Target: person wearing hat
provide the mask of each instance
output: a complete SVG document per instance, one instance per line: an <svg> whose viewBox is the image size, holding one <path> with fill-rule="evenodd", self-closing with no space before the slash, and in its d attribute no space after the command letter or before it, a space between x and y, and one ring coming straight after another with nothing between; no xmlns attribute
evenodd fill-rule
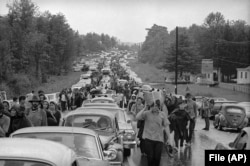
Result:
<svg viewBox="0 0 250 166"><path fill-rule="evenodd" d="M32 100L28 101L30 102L32 106L31 105L31 109L27 117L32 123L35 126L47 126L47 117L46 113L43 109L39 108L40 103L41 105L41 100L36 96L34 95L32 99Z"/></svg>

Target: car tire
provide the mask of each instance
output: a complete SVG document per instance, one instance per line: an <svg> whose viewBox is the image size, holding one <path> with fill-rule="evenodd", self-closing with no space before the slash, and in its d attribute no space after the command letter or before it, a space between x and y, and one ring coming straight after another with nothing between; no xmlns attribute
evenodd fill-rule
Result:
<svg viewBox="0 0 250 166"><path fill-rule="evenodd" d="M131 149L127 148L124 148L124 156L126 157L130 156L131 153Z"/></svg>

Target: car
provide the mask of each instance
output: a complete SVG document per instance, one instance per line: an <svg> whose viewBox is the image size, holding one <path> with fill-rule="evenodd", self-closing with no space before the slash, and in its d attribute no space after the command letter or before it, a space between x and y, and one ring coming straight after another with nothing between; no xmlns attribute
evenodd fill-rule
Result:
<svg viewBox="0 0 250 166"><path fill-rule="evenodd" d="M248 118L246 117L246 113L244 108L243 107L236 104L223 104L221 109L220 111L215 117L214 123L213 123L215 128L217 128L221 130L223 129L223 127L231 128L240 130L248 125Z"/></svg>
<svg viewBox="0 0 250 166"><path fill-rule="evenodd" d="M80 76L80 80L85 79L87 79L91 77L91 74L89 73L85 73L87 74L83 74Z"/></svg>
<svg viewBox="0 0 250 166"><path fill-rule="evenodd" d="M46 99L49 103L52 102L53 102L59 105L59 96L60 92L54 92L56 93L45 94Z"/></svg>
<svg viewBox="0 0 250 166"><path fill-rule="evenodd" d="M89 110L97 110L95 109L101 110L105 110L118 115L117 116L117 117L119 129L120 133L123 133L123 142L124 154L125 156L129 156L131 152L131 149L135 148L136 144L137 144L134 130L133 129L131 122L131 120L127 114L125 110L117 106L115 107L109 107L110 103L102 103L105 105L98 105L94 106L94 105L87 107L82 107L77 109L80 110L84 111ZM90 103L93 104L100 104L98 103Z"/></svg>
<svg viewBox="0 0 250 166"><path fill-rule="evenodd" d="M239 102L238 104L243 107L245 108L246 114L246 115L249 120L248 126L250 126L250 102Z"/></svg>
<svg viewBox="0 0 250 166"><path fill-rule="evenodd" d="M116 162L116 164L122 165L123 161L123 148L121 144L122 143L120 138L118 137L119 133L118 126L118 121L117 119L118 115L112 113L105 110L97 109L86 110L82 111L82 109L78 109L74 111L67 114L64 118L63 122L63 126L70 126L91 129L95 131L99 134L102 144L105 150L109 149L111 147L115 147L116 150L118 154L117 153L117 158L116 158L112 161L110 161L111 163Z"/></svg>
<svg viewBox="0 0 250 166"><path fill-rule="evenodd" d="M228 146L223 145L222 143L218 143L215 148L217 150L250 150L250 127L245 127L245 129L244 127L238 135L237 135L236 139L232 142L230 142Z"/></svg>
<svg viewBox="0 0 250 166"><path fill-rule="evenodd" d="M214 108L211 110L211 114L210 119L214 119L215 116L219 113L222 108L222 105L225 104L235 104L239 103L235 101L230 101L226 100L228 101L216 101L214 104ZM210 98L209 100L211 100Z"/></svg>
<svg viewBox="0 0 250 166"><path fill-rule="evenodd" d="M0 165L3 166L22 166L32 166L36 165L43 166L79 166L75 152L71 150L71 149L61 144L46 140L44 140L36 139L36 140L28 138L12 138L14 139L6 138L1 138L0 141L1 146L0 151Z"/></svg>
<svg viewBox="0 0 250 166"><path fill-rule="evenodd" d="M106 166L110 163L106 160L112 160L117 154L116 150L111 148L106 151L103 151L102 145L99 137L97 133L92 130L76 127L64 127L60 126L58 127L46 126L44 127L29 127L18 130L11 134L11 138L25 138L42 139L57 142L62 144L68 147L73 150L76 154L80 165L102 165ZM54 153L60 154L61 158L63 158L61 154L57 152Z"/></svg>
<svg viewBox="0 0 250 166"><path fill-rule="evenodd" d="M208 99L212 100L210 99L212 99L216 102L222 102L229 101L227 99L219 97L212 97Z"/></svg>

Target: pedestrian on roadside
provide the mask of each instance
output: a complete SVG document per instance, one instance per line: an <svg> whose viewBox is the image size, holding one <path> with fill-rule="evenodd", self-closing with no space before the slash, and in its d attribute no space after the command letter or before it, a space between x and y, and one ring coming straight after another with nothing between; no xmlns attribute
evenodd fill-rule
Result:
<svg viewBox="0 0 250 166"><path fill-rule="evenodd" d="M10 118L7 116L3 114L4 109L3 105L0 105L0 137L6 137L7 135L10 123Z"/></svg>
<svg viewBox="0 0 250 166"><path fill-rule="evenodd" d="M127 111L128 112L130 113L131 111L131 109L134 103L135 105L136 101L136 95L134 94L133 93L129 101L128 100ZM124 94L125 100L126 98Z"/></svg>
<svg viewBox="0 0 250 166"><path fill-rule="evenodd" d="M196 103L192 100L192 95L189 93L188 92L185 96L187 105L186 110L190 117L190 122L188 131L187 144L185 145L190 146L191 144L191 142L193 134L195 127L197 115L197 107Z"/></svg>
<svg viewBox="0 0 250 166"><path fill-rule="evenodd" d="M50 105L49 109L52 114L56 119L57 122L56 123L57 126L59 126L61 119L62 116L59 110L58 109L58 105L54 102L50 102Z"/></svg>
<svg viewBox="0 0 250 166"><path fill-rule="evenodd" d="M148 166L159 166L160 164L162 149L164 145L164 131L166 132L168 139L170 135L169 132L169 122L165 113L159 110L158 106L154 103L150 106L150 107L149 111L145 111L147 110L147 106L146 106L136 115L136 119L139 120L144 120L145 125L144 123L143 139L145 139L145 151L147 156Z"/></svg>
<svg viewBox="0 0 250 166"><path fill-rule="evenodd" d="M17 97L13 97L13 104L11 105L14 105L18 104L18 98Z"/></svg>
<svg viewBox="0 0 250 166"><path fill-rule="evenodd" d="M61 105L62 112L66 111L67 107L67 100L68 102L67 96L65 90L63 90L59 96Z"/></svg>
<svg viewBox="0 0 250 166"><path fill-rule="evenodd" d="M206 98L204 98L203 107L204 114L203 114L205 122L205 128L202 129L208 131L210 126L210 118L209 120L211 113L211 112L214 107L214 101L212 98L210 101Z"/></svg>
<svg viewBox="0 0 250 166"><path fill-rule="evenodd" d="M32 100L28 101L32 104L32 107L27 117L31 122L32 122L33 126L47 126L47 117L46 113L43 109L38 106L41 105L41 101L38 97L34 95L32 99Z"/></svg>
<svg viewBox="0 0 250 166"><path fill-rule="evenodd" d="M72 102L71 104L72 98L72 92L70 88L69 88L67 92L67 104L68 110L71 110Z"/></svg>
<svg viewBox="0 0 250 166"><path fill-rule="evenodd" d="M9 129L8 134L9 135L19 129L27 127L31 127L33 126L31 122L26 116L23 109L20 109L20 106L16 105L11 108L11 112L12 118L11 116L11 121Z"/></svg>
<svg viewBox="0 0 250 166"><path fill-rule="evenodd" d="M141 97L137 97L136 102L136 103L132 105L131 112L132 117L131 120L132 122L131 123L134 131L137 136L138 131L137 133L137 123L136 116L144 107L143 103L142 105L143 99Z"/></svg>
<svg viewBox="0 0 250 166"><path fill-rule="evenodd" d="M12 116L10 114L10 105L8 101L3 101L2 104L4 109L3 109L2 113L8 116L8 117Z"/></svg>
<svg viewBox="0 0 250 166"><path fill-rule="evenodd" d="M186 140L187 142L188 131L190 120L189 114L187 113L185 109L186 109L187 105L185 102L181 102L183 103L179 103L178 107L172 112L170 116L174 116L175 121L173 122L175 126L174 129L174 135L175 145L177 149L179 146L179 140L180 142L180 147L183 147L184 140Z"/></svg>

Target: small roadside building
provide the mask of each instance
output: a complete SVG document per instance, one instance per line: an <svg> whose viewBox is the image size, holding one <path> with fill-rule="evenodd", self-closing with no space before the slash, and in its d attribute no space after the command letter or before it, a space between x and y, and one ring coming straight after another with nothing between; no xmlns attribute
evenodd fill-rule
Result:
<svg viewBox="0 0 250 166"><path fill-rule="evenodd" d="M250 66L246 67L248 68L237 68L237 84L250 84Z"/></svg>

